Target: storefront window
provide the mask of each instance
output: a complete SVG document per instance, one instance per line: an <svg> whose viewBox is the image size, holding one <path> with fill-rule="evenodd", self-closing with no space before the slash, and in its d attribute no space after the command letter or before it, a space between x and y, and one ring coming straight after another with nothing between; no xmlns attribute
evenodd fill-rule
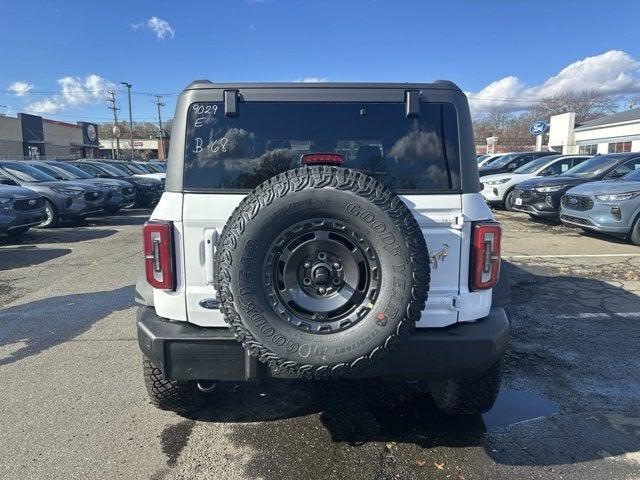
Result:
<svg viewBox="0 0 640 480"><path fill-rule="evenodd" d="M579 154L595 155L597 152L597 144L593 144L591 145L580 145L579 148Z"/></svg>
<svg viewBox="0 0 640 480"><path fill-rule="evenodd" d="M628 141L630 142L623 142L609 143L608 146L608 153L620 153L631 152L631 148L632 142Z"/></svg>

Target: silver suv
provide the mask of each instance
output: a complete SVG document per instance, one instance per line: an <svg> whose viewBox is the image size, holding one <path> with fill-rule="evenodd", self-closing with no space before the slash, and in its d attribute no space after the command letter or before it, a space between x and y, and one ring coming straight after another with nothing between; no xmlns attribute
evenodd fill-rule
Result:
<svg viewBox="0 0 640 480"><path fill-rule="evenodd" d="M479 192L478 170L467 98L457 86L447 80L428 84L216 84L202 80L189 85L177 100L164 194L144 229L144 273L137 285L139 343L144 355L144 375L150 398L160 408L184 412L197 408L219 381L248 381L264 378L384 377L427 382L436 403L445 412L467 414L485 411L492 406L500 387L500 361L508 341L509 321L501 305L509 295L506 276L500 276L500 229Z"/></svg>

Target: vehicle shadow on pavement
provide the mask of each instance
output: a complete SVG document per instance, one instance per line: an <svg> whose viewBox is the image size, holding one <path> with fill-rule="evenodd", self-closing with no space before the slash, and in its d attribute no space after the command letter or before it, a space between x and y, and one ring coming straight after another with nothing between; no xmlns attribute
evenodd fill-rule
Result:
<svg viewBox="0 0 640 480"><path fill-rule="evenodd" d="M152 210L146 210L142 209L140 210L136 210L120 212L109 214L108 213L98 217L93 217L87 220L87 224L94 226L128 226L143 225L150 217Z"/></svg>
<svg viewBox="0 0 640 480"><path fill-rule="evenodd" d="M65 244L96 240L106 238L119 232L113 229L99 229L83 227L77 227L73 228L65 227L57 227L59 228L41 229L33 229L18 238L5 237L0 239L0 246L7 245L31 245L44 244L65 243ZM0 267L1 265L1 257L0 259Z"/></svg>
<svg viewBox="0 0 640 480"><path fill-rule="evenodd" d="M37 265L67 255L73 251L67 248L39 248L32 246L23 246L25 247L5 248L0 249L0 271L5 271L13 269Z"/></svg>
<svg viewBox="0 0 640 480"><path fill-rule="evenodd" d="M0 310L0 366L10 364L72 339L85 332L95 323L116 311L127 309L133 305L134 287L132 285L108 291L59 296L44 299Z"/></svg>

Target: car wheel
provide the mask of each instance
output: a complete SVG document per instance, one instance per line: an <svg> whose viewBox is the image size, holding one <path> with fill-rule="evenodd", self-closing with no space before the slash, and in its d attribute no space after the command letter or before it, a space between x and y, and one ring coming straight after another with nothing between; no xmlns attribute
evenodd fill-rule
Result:
<svg viewBox="0 0 640 480"><path fill-rule="evenodd" d="M631 231L629 235L630 241L635 245L636 245L640 246L640 214L636 219L632 227Z"/></svg>
<svg viewBox="0 0 640 480"><path fill-rule="evenodd" d="M203 407L206 396L205 389L201 389L196 381L167 380L161 370L151 363L148 359L143 358L143 375L148 396L152 403L159 409L172 411L184 415L193 414ZM214 390L216 384L210 383L207 385L206 392L208 393Z"/></svg>
<svg viewBox="0 0 640 480"><path fill-rule="evenodd" d="M53 204L49 200L45 200L45 209L47 217L43 222L38 225L39 227L44 228L50 228L57 225L59 222L58 214Z"/></svg>
<svg viewBox="0 0 640 480"><path fill-rule="evenodd" d="M6 232L8 236L13 237L21 236L22 235L29 231L30 227L20 227Z"/></svg>
<svg viewBox="0 0 640 480"><path fill-rule="evenodd" d="M507 193L507 194L505 198L504 205L505 209L508 211L514 211L514 194L513 190L512 190Z"/></svg>
<svg viewBox="0 0 640 480"><path fill-rule="evenodd" d="M501 362L498 362L482 375L476 377L461 379L449 379L437 381L432 381L428 383L431 396L440 410L447 414L464 415L471 415L484 413L491 409L494 404L500 389L502 374Z"/></svg>
<svg viewBox="0 0 640 480"><path fill-rule="evenodd" d="M336 167L304 167L281 174L266 181L246 197L231 216L220 237L215 276L223 314L232 331L248 352L276 371L304 378L319 378L338 376L376 361L412 331L425 306L430 278L429 256L424 236L414 216L399 197L376 180L363 173Z"/></svg>

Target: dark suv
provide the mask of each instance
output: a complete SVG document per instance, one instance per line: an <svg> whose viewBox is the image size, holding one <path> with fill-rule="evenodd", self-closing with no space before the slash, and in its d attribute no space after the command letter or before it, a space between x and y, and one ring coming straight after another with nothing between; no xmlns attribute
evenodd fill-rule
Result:
<svg viewBox="0 0 640 480"><path fill-rule="evenodd" d="M162 194L164 188L162 181L152 178L138 177L131 175L120 169L101 161L85 160L78 160L70 163L96 178L106 178L124 180L133 185L135 192L135 202L137 206L144 208L148 208L156 204Z"/></svg>
<svg viewBox="0 0 640 480"><path fill-rule="evenodd" d="M587 182L618 179L630 172L640 167L640 152L634 153L616 153L604 155L597 155L568 170L560 175L525 181L515 187L513 197L513 209L527 213L533 217L543 218L558 222L562 196L571 188Z"/></svg>
<svg viewBox="0 0 640 480"><path fill-rule="evenodd" d="M13 182L0 173L0 233L5 233L10 236L15 236L23 234L31 228L45 221L47 217L44 198L30 189L4 184Z"/></svg>
<svg viewBox="0 0 640 480"><path fill-rule="evenodd" d="M480 176L486 176L494 174L510 172L534 160L545 156L558 155L558 152L548 151L534 151L532 152L523 152L506 154L499 158L480 168L479 173Z"/></svg>

